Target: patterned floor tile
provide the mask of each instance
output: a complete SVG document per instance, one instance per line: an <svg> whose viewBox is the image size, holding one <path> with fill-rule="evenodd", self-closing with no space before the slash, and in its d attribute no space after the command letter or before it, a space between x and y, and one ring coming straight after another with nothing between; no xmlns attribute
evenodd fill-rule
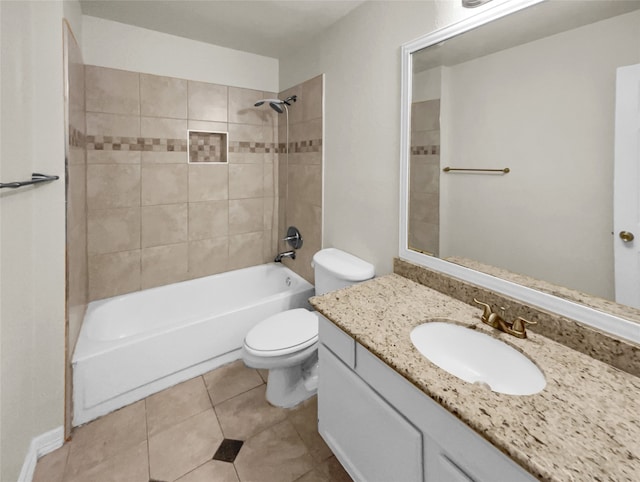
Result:
<svg viewBox="0 0 640 482"><path fill-rule="evenodd" d="M260 375L256 370L246 367L241 359L237 361L217 369L204 375L203 377L212 402L215 405L254 388L264 383Z"/></svg>
<svg viewBox="0 0 640 482"><path fill-rule="evenodd" d="M119 453L79 473L73 475L65 475L64 482L86 482L90 481L109 482L147 482L149 479L149 468L147 453L147 442L145 441L132 448Z"/></svg>
<svg viewBox="0 0 640 482"><path fill-rule="evenodd" d="M150 396L146 400L147 420L149 436L161 431L192 416L212 408L206 388L203 381L202 377L197 377Z"/></svg>
<svg viewBox="0 0 640 482"><path fill-rule="evenodd" d="M32 481L33 482L62 482L69 451L69 444L65 444L60 448L44 456L38 460Z"/></svg>
<svg viewBox="0 0 640 482"><path fill-rule="evenodd" d="M165 481L173 481L210 460L223 439L222 433L213 409L211 409L194 416L163 431L149 437L149 458L150 474L152 478Z"/></svg>
<svg viewBox="0 0 640 482"><path fill-rule="evenodd" d="M301 404L290 412L289 419L302 439L313 458L316 463L321 462L325 460L333 454L318 432L317 397L314 396Z"/></svg>
<svg viewBox="0 0 640 482"><path fill-rule="evenodd" d="M240 482L233 464L214 460L212 460L190 472L177 480L176 482Z"/></svg>
<svg viewBox="0 0 640 482"><path fill-rule="evenodd" d="M265 399L266 385L262 382L268 373L247 368L239 361L170 388L74 430L71 442L39 460L34 473L33 482L271 482L347 482L351 480L317 432L317 398L313 397L293 409L284 409L271 406Z"/></svg>
<svg viewBox="0 0 640 482"><path fill-rule="evenodd" d="M263 431L246 441L234 464L241 481L280 482L292 482L313 468L313 459L290 421L287 420Z"/></svg>
<svg viewBox="0 0 640 482"><path fill-rule="evenodd" d="M65 472L65 477L70 478L122 452L127 451L147 439L145 408L145 401L140 401L105 416L75 430L69 445L69 452Z"/></svg>
<svg viewBox="0 0 640 482"><path fill-rule="evenodd" d="M265 399L266 386L262 385L215 406L216 412L225 437L240 440L246 440L253 435L285 419L288 414L287 410L271 406Z"/></svg>
<svg viewBox="0 0 640 482"><path fill-rule="evenodd" d="M335 456L331 456L312 470L299 478L296 482L352 482L351 478L342 466Z"/></svg>

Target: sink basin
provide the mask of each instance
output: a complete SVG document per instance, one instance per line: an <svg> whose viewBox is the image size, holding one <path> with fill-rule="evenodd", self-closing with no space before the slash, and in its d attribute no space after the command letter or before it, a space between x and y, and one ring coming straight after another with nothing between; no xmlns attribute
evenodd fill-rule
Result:
<svg viewBox="0 0 640 482"><path fill-rule="evenodd" d="M493 391L513 395L530 395L540 392L546 385L545 377L534 363L521 353L505 343L486 334L452 323L440 321L435 321L420 325L413 329L410 335L413 345L431 362L455 376L467 382L485 384Z"/></svg>

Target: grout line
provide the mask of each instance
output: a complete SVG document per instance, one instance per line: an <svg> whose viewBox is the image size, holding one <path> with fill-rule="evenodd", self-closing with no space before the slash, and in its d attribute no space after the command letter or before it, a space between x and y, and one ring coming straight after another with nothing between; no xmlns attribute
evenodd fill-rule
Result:
<svg viewBox="0 0 640 482"><path fill-rule="evenodd" d="M205 462L191 469L187 472L183 474L178 477L178 480L182 478L200 468L208 463L213 459L211 458Z"/></svg>
<svg viewBox="0 0 640 482"><path fill-rule="evenodd" d="M234 461L232 464L233 467L237 477L238 481L243 482L240 478L240 476L238 472L237 468L235 464L235 458ZM237 460L237 457L236 458Z"/></svg>
<svg viewBox="0 0 640 482"><path fill-rule="evenodd" d="M144 399L145 415L145 427L147 447L147 466L148 472L147 474L150 481L151 479L151 461L150 452L149 429L148 419L147 400L148 396Z"/></svg>
<svg viewBox="0 0 640 482"><path fill-rule="evenodd" d="M237 397L245 394L262 386L262 385L266 385L266 382L261 383L261 384L234 395L221 401L217 402L217 404L214 404L214 410L216 405L220 405L229 401ZM258 373L258 375L261 379L262 381L262 379ZM253 233L248 233L251 234Z"/></svg>
<svg viewBox="0 0 640 482"><path fill-rule="evenodd" d="M215 407L212 398L211 400L211 395L209 391L208 387L204 378L204 374L199 376L201 377L201 378L208 396L211 407L214 411L215 416L216 414L216 419L218 419L217 414L215 411ZM219 419L218 422L219 424Z"/></svg>

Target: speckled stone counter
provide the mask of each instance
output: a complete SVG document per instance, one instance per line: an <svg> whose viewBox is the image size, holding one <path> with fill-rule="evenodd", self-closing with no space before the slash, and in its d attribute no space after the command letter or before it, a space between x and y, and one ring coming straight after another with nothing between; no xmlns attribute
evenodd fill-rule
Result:
<svg viewBox="0 0 640 482"><path fill-rule="evenodd" d="M495 307L506 307L506 317L512 320L521 317L538 323L529 327L528 331L537 333L579 352L634 375L640 378L640 345L632 343L579 322L546 310L527 305L521 301L439 272L395 258L393 272L451 297L473 306L473 299L477 298Z"/></svg>
<svg viewBox="0 0 640 482"><path fill-rule="evenodd" d="M539 479L559 481L636 481L640 480L640 379L535 333L529 333L529 338L522 340L495 330L482 323L480 310L398 275L387 275L358 285L311 299L311 304L321 313L388 365ZM467 383L432 364L415 349L410 340L410 332L416 326L437 318L445 318L490 334L522 352L537 364L546 377L547 385L542 392L529 396L513 396L496 393L480 386Z"/></svg>

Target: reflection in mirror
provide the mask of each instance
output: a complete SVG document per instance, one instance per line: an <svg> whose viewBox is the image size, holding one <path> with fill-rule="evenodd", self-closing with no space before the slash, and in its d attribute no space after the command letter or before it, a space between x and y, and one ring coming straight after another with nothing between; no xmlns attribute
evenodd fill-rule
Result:
<svg viewBox="0 0 640 482"><path fill-rule="evenodd" d="M407 245L410 250L431 255L560 296L589 304L580 292L615 301L615 257L618 251L632 248L614 235L614 120L616 116L616 69L640 63L640 2L551 2L538 4L414 53L410 121ZM510 173L488 172L442 171L445 166L475 169L510 169ZM621 308L617 314L640 321L640 311ZM630 204L637 197L638 187L621 196Z"/></svg>

